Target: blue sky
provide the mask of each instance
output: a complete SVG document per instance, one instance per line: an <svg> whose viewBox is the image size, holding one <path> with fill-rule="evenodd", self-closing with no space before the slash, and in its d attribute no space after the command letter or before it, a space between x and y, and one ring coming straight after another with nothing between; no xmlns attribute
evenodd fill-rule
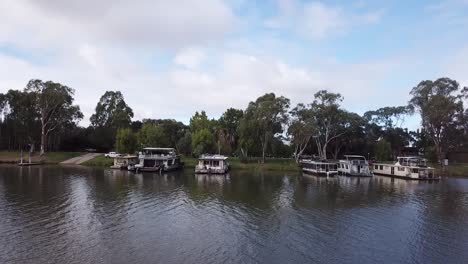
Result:
<svg viewBox="0 0 468 264"><path fill-rule="evenodd" d="M74 88L76 100L85 115L82 125L87 125L99 97L107 90L120 90L135 113L135 118L173 118L186 122L196 110L206 110L209 116L217 117L228 107L245 108L248 102L265 93L271 91L290 98L293 104L312 102L314 93L321 89L342 93L346 97L342 107L359 113L385 106L402 105L408 101L410 89L422 80L447 76L458 80L462 86L468 86L468 0L416 1L391 0L387 1L311 1L289 0L256 1L238 0L158 0L117 1L2 0L0 7L0 93L12 89L22 89L30 78L58 81ZM418 119L414 117L405 124L412 128L418 127Z"/></svg>

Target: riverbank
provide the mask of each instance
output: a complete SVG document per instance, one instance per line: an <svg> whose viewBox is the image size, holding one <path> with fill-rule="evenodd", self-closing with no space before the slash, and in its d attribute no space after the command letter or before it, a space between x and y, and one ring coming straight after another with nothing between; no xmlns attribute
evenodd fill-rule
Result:
<svg viewBox="0 0 468 264"><path fill-rule="evenodd" d="M237 158L229 158L229 162L231 166L231 169L254 170L277 171L298 171L299 169L295 161L291 159L267 159L263 165L259 158L252 158L247 161L242 162ZM106 158L102 155L81 164L87 166L102 167L110 167L113 163L113 159ZM196 165L198 163L198 159L191 157L183 157L182 160L185 164L185 168L193 169Z"/></svg>
<svg viewBox="0 0 468 264"><path fill-rule="evenodd" d="M78 152L48 152L44 154L46 155L41 156L37 153L34 153L31 157L31 162L34 162L46 164L57 164L63 161L82 155L84 153ZM20 162L21 158L21 153L17 151L0 151L0 163L11 163L15 164ZM23 161L28 163L29 159L29 155L27 152L23 152Z"/></svg>

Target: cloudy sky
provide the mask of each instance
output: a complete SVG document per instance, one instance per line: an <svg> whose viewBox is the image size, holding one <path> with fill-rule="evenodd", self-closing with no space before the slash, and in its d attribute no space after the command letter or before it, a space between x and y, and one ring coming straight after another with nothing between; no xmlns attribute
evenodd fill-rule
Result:
<svg viewBox="0 0 468 264"><path fill-rule="evenodd" d="M381 1L362 0L328 1L274 0L269 1L239 0L49 0L0 0L0 92L24 88L29 79L36 78L56 81L74 88L76 100L85 115L81 124L87 125L99 98L107 90L120 90L135 113L135 118L173 118L186 122L196 110L205 110L210 117L217 117L228 107L245 108L248 102L269 91L290 98L293 104L312 102L315 91L325 89L343 94L345 98L344 107L359 113L384 106L401 105L408 101L410 89L423 79L433 79L444 76L456 79L463 85L468 85L468 0L418 1L391 0Z"/></svg>

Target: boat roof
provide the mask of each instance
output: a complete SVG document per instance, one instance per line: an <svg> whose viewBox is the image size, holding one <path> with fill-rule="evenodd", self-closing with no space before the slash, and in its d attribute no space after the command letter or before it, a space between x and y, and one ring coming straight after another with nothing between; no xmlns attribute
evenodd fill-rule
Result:
<svg viewBox="0 0 468 264"><path fill-rule="evenodd" d="M359 155L344 155L344 157L349 158L365 158L365 156Z"/></svg>
<svg viewBox="0 0 468 264"><path fill-rule="evenodd" d="M143 150L168 150L166 151L174 150L174 148L165 148L149 147L145 147L147 148L143 148Z"/></svg>
<svg viewBox="0 0 468 264"><path fill-rule="evenodd" d="M412 159L427 160L423 158L418 156L399 156L401 157L397 157L397 159Z"/></svg>
<svg viewBox="0 0 468 264"><path fill-rule="evenodd" d="M324 161L308 160L302 160L301 162L313 163L318 164L337 164L337 162L329 161Z"/></svg>
<svg viewBox="0 0 468 264"><path fill-rule="evenodd" d="M228 157L223 155L213 154L215 155L208 154L204 154L199 157L199 160L224 160L228 159Z"/></svg>
<svg viewBox="0 0 468 264"><path fill-rule="evenodd" d="M138 156L132 155L127 155L123 156L119 156L115 157L117 159L127 159L138 158Z"/></svg>

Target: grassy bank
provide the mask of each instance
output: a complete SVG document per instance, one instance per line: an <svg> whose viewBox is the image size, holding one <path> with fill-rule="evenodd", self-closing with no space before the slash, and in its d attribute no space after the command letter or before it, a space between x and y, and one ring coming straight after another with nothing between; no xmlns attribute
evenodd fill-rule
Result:
<svg viewBox="0 0 468 264"><path fill-rule="evenodd" d="M31 162L40 162L46 164L57 164L68 159L79 156L84 153L76 152L47 152L45 155L41 156L37 153L34 153L31 157ZM18 163L20 160L21 153L17 151L0 151L0 163ZM29 156L27 152L23 152L23 161L29 161Z"/></svg>
<svg viewBox="0 0 468 264"><path fill-rule="evenodd" d="M436 169L438 174L446 176L459 177L467 177L468 179L468 164L464 163L466 164L453 164L449 165L444 171L440 166L434 166Z"/></svg>
<svg viewBox="0 0 468 264"><path fill-rule="evenodd" d="M100 155L92 159L81 164L82 165L86 166L101 167L111 167L109 166L113 165L113 159L104 157L104 155Z"/></svg>

